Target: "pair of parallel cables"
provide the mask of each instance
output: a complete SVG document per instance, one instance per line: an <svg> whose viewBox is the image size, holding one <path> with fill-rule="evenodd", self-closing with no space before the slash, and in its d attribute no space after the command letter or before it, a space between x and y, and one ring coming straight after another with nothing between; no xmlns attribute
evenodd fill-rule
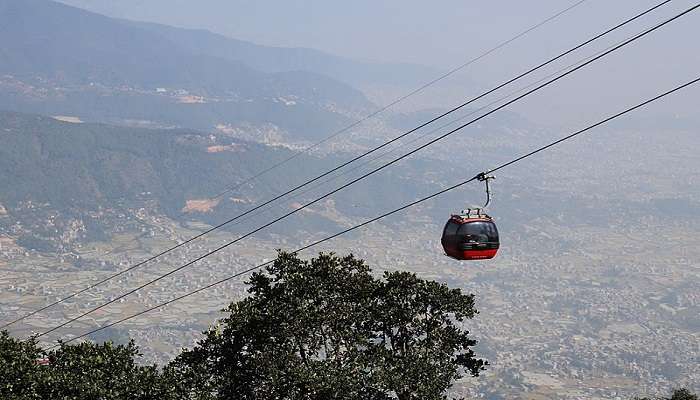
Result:
<svg viewBox="0 0 700 400"><path fill-rule="evenodd" d="M444 138L489 115L558 80L632 42L696 9L699 5L697 5L629 39L574 68L552 79L490 111L433 140L390 162L383 165L307 204L277 219L186 264L156 279L93 309L63 324L49 330L36 337L41 337L132 293L145 287L173 273L229 246L300 210L313 204L355 183ZM692 84L698 81L694 80L638 105L576 133L534 151L493 169L489 173L498 170L539 152L615 118ZM390 215L451 190L477 179L475 177L392 211L319 241L315 242L295 251L301 251ZM126 318L99 329L105 328L135 317L149 311L171 303L261 267L270 263L265 263L248 270L239 273L226 279L189 293L145 311ZM74 340L96 332L94 331L70 340ZM581 45L565 53L564 55L582 46ZM464 103L460 108L469 103ZM562 58L562 55L554 59Z"/></svg>
<svg viewBox="0 0 700 400"><path fill-rule="evenodd" d="M398 98L388 104L317 142L250 177L241 182L222 191L210 199L215 200L257 179L267 173L291 161L330 140L344 133L414 95L462 70L542 26L558 18L573 9L584 3L588 0L579 0L568 7L543 20L481 54L415 89L409 93ZM403 135L385 144L377 147L336 167L329 171L285 192L242 214L204 231L131 266L87 286L71 294L24 315L0 327L0 329L4 329L14 324L62 303L144 265L160 257L207 235L278 200L299 189L323 178L368 155L400 139L406 135ZM668 0L643 13L645 14L671 1ZM423 125L426 125L457 110L455 109ZM421 127L412 130L409 134L419 129Z"/></svg>
<svg viewBox="0 0 700 400"><path fill-rule="evenodd" d="M669 95L700 82L700 76L692 80L635 105L573 133L518 157L489 170L489 174L505 168L536 154L582 134L640 108L644 107ZM60 346L89 336L95 333L122 323L196 294L272 264L276 260L272 260L255 266L177 297L116 321L71 338L49 348L50 350ZM479 173L473 177L432 194L375 217L364 222L317 241L295 250L295 254L320 244L389 216L458 188L474 181L478 181L483 173Z"/></svg>
<svg viewBox="0 0 700 400"><path fill-rule="evenodd" d="M188 262L139 286L124 293L54 327L39 334L37 338L42 337L84 317L104 307L130 295L204 259L308 207L386 168L411 155L498 111L588 65L668 24L698 8L700 5L696 5L679 14L660 23L630 38L583 63L561 74L472 120L394 159L307 203L271 221ZM560 58L590 42L590 40L530 70L526 74ZM396 138L401 138L437 120L436 118ZM459 109L484 96L485 94L477 97L453 109L452 111ZM519 78L517 77L507 82L509 83ZM498 88L505 86L504 84L496 87ZM492 89L489 93L498 89ZM323 173L320 177L327 175Z"/></svg>

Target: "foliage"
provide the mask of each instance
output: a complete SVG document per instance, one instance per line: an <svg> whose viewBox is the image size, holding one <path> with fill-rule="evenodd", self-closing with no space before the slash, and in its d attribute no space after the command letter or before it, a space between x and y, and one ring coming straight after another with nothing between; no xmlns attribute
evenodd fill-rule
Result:
<svg viewBox="0 0 700 400"><path fill-rule="evenodd" d="M49 354L49 372L42 380L38 390L44 398L98 399L147 399L153 393L158 391L158 372L155 366L143 367L135 365L135 358L139 355L136 347L132 340L127 346L116 346L109 342L99 345L87 342L69 346L62 346L56 351Z"/></svg>
<svg viewBox="0 0 700 400"><path fill-rule="evenodd" d="M641 398L634 398L637 400L654 400L652 399L659 400L699 400L698 395L691 392L685 388L681 388L673 391L671 397L665 397L651 398L647 397Z"/></svg>
<svg viewBox="0 0 700 400"><path fill-rule="evenodd" d="M39 399L185 399L204 400L227 399L391 399L445 399L445 392L464 372L477 376L487 363L477 358L471 348L476 342L460 324L476 314L473 297L439 283L421 280L413 274L404 272L385 273L382 280L374 277L366 263L351 256L341 257L325 253L311 260L301 260L295 254L281 253L275 263L262 272L253 274L249 283L250 296L229 306L228 315L191 350L185 350L165 368L138 364L139 352L133 341L118 346L111 342L66 344L46 353L32 340L20 341L3 332L0 338L0 371L0 398L12 400ZM37 359L47 359L47 365L39 365Z"/></svg>
<svg viewBox="0 0 700 400"><path fill-rule="evenodd" d="M409 272L385 273L382 280L373 277L368 266L352 256L342 257L325 254L306 262L292 254L281 253L274 264L251 278L248 298L231 304L227 310L230 315L217 327L206 332L206 336L194 349L185 351L170 365L181 381L190 381L189 387L197 389L192 395L196 399L224 398L256 399L269 398L298 399L326 398L331 399L389 399L394 395L401 399L443 399L445 390L465 371L477 377L487 362L476 358L471 348L476 342L458 324L475 315L473 296L435 282L421 280Z"/></svg>
<svg viewBox="0 0 700 400"><path fill-rule="evenodd" d="M699 400L699 399L698 395L692 393L687 389L684 388L675 390L674 391L670 399L671 400Z"/></svg>
<svg viewBox="0 0 700 400"><path fill-rule="evenodd" d="M15 399L20 400L37 398L37 385L39 381L40 368L37 364L36 360L42 356L42 352L36 347L36 343L32 340L23 342L10 337L7 331L1 331L0 336L0 398L5 399Z"/></svg>
<svg viewBox="0 0 700 400"><path fill-rule="evenodd" d="M380 280L364 262L351 256L339 257L333 254L322 254L312 260L303 260L292 254L281 252L273 265L251 276L248 298L229 304L227 316L206 333L193 349L183 351L176 359L162 368L138 364L139 352L133 341L121 345L87 342L73 345L63 344L56 350L43 352L32 338L24 341L10 337L6 331L0 333L0 398L11 400L56 399L74 400L159 399L169 400L268 399L360 399L379 400L446 399L446 392L453 382L464 374L478 376L488 363L478 358L471 349L476 343L461 324L475 315L474 297L436 282L423 280L409 272L385 272ZM677 389L668 397L660 397L655 400L698 400L698 396L686 389ZM47 360L44 366L37 360Z"/></svg>
<svg viewBox="0 0 700 400"><path fill-rule="evenodd" d="M170 378L172 376L159 371L156 366L138 366L136 360L139 356L138 350L133 341L125 345L114 345L110 342L98 344L88 342L75 345L62 345L57 350L46 353L38 348L34 340L21 341L10 337L5 331L0 336L0 382L0 398L10 400L45 399L73 399L77 400L100 399L104 400L117 399L176 399L178 387ZM40 358L49 361L46 365L39 365Z"/></svg>

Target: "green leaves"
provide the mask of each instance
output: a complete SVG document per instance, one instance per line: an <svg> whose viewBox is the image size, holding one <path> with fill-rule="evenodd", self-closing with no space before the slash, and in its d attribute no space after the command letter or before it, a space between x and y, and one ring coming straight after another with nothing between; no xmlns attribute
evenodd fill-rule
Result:
<svg viewBox="0 0 700 400"><path fill-rule="evenodd" d="M395 394L402 398L443 398L445 390L465 371L476 376L487 363L476 358L470 347L476 344L457 324L476 315L473 297L435 282L421 280L414 273L386 273L381 280L374 277L366 263L351 256L339 257L333 254L322 254L309 261L300 260L295 254L281 253L275 263L263 272L253 274L249 282L251 296L228 307L229 316L222 321L222 328L210 330L204 340L192 350L184 352L176 361L179 373L195 382L208 382L207 390L218 394L219 398L259 399L264 398L297 399L389 399Z"/></svg>
<svg viewBox="0 0 700 400"><path fill-rule="evenodd" d="M636 397L635 400L696 400L700 399L697 395L685 388L681 388L679 389L675 389L670 397L661 397L653 398L646 397L642 398Z"/></svg>
<svg viewBox="0 0 700 400"><path fill-rule="evenodd" d="M88 342L63 346L45 355L32 340L21 342L2 332L0 339L0 398L15 400L44 399L187 399L191 400L252 399L304 400L309 399L445 399L445 391L466 372L476 377L488 363L477 358L471 348L477 343L462 326L462 322L476 315L473 296L437 282L423 280L408 272L385 273L379 280L364 262L349 255L321 254L312 260L301 260L294 254L280 252L277 260L263 272L253 274L248 282L250 296L229 305L228 314L190 350L185 350L165 368L139 365L136 361L140 355L133 341L121 345ZM49 364L41 367L35 360L48 356Z"/></svg>
<svg viewBox="0 0 700 400"><path fill-rule="evenodd" d="M138 350L133 341L125 345L114 346L110 341L99 345L87 342L74 345L63 345L55 351L44 354L31 339L24 342L10 337L5 331L0 336L0 385L0 398L11 400L40 399L84 400L93 399L109 400L124 399L170 399L185 398L176 395L177 385L174 385L170 375L161 372L154 366L141 366L136 364L136 359L139 355ZM48 365L38 365L37 360L44 356L48 356Z"/></svg>
<svg viewBox="0 0 700 400"><path fill-rule="evenodd" d="M10 337L6 330L0 333L0 398L5 399L15 399L20 400L40 398L36 392L36 388L39 381L39 377L42 373L41 368L37 363L37 359L41 358L43 354L36 346L36 343L31 339L25 342L18 341Z"/></svg>

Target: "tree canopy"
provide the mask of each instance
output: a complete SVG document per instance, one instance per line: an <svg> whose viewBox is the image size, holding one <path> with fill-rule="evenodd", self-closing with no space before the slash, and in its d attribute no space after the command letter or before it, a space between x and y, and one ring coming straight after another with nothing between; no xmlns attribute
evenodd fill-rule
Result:
<svg viewBox="0 0 700 400"><path fill-rule="evenodd" d="M700 400L700 398L689 390L685 388L681 388L679 389L675 389L670 397L661 397L651 398L647 397L641 398L636 398L636 400Z"/></svg>
<svg viewBox="0 0 700 400"><path fill-rule="evenodd" d="M322 255L305 261L292 254L281 252L272 266L250 276L248 296L229 305L227 316L206 332L202 340L162 368L138 364L139 353L134 343L122 344L85 342L75 345L65 345L45 354L32 339L24 342L11 338L5 331L0 338L0 370L11 372L0 376L0 397L10 399L56 398L61 399L255 399L443 399L454 381L466 373L476 377L488 363L476 357L472 349L476 342L462 324L475 315L474 296L437 282L423 280L408 272L387 272L379 279L363 261L350 256ZM48 365L39 365L36 360L47 358Z"/></svg>
<svg viewBox="0 0 700 400"><path fill-rule="evenodd" d="M113 345L110 341L100 345L89 342L72 345L63 345L56 350L46 353L39 348L34 340L22 341L12 338L4 330L0 336L0 398L10 400L49 399L100 399L107 400L128 399L143 400L156 398L165 400L173 399L177 386L168 380L169 375L160 371L155 365L145 366L137 365L138 350L133 341L125 345Z"/></svg>
<svg viewBox="0 0 700 400"><path fill-rule="evenodd" d="M170 400L277 399L281 400L344 399L380 400L447 399L447 392L455 380L465 375L478 376L488 363L475 355L473 347L476 343L464 326L465 321L475 316L474 296L437 282L424 280L409 272L386 272L380 277L373 275L363 260L324 253L310 260L302 260L294 254L281 252L272 266L252 275L248 283L249 296L230 304L226 310L227 316L206 332L201 340L165 366L144 365L134 341L122 344L89 342L62 345L53 351L44 352L33 339L21 340L11 337L6 331L0 332L0 399L15 400L51 399L72 400L94 400L151 399ZM659 397L654 400L698 400L698 396L687 389L677 389L668 397Z"/></svg>
<svg viewBox="0 0 700 400"><path fill-rule="evenodd" d="M207 388L201 398L217 394L226 398L252 399L269 398L298 399L444 399L446 390L465 372L477 376L487 363L476 357L472 349L476 342L462 326L462 321L475 316L474 297L440 283L419 279L415 274L404 272L385 273L382 280L375 278L366 264L352 256L338 257L332 254L323 254L309 261L301 260L295 254L280 253L277 261L263 272L255 273L250 280L250 296L227 307L229 316L208 332L195 348L183 352L172 365L184 379L193 379L191 388Z"/></svg>

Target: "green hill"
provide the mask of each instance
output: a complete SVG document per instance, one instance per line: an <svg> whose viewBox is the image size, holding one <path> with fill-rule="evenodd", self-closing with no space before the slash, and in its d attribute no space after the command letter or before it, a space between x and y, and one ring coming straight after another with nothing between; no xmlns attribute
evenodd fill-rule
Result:
<svg viewBox="0 0 700 400"><path fill-rule="evenodd" d="M282 147L275 147L189 130L127 128L102 124L62 122L51 117L0 111L0 188L0 203L7 212L5 218L0 217L0 230L15 236L29 234L33 248L42 247L42 241L64 234L72 218L92 227L90 235L104 237L101 226L113 228L115 224L109 217L143 207L179 221L193 220L213 224L218 224L338 164L343 156L320 158L302 155L281 169L234 190L214 202L198 203L282 160L286 159L293 153ZM356 190L343 191L334 196L343 209L331 214L319 212L326 205L318 205L316 211L291 218L289 222L276 225L273 231L280 233L297 232L301 229L330 232L337 230L339 219L355 216L365 217L395 205L397 201L412 199L416 193L426 189L424 181L401 179L391 171L357 185ZM336 182L310 192L294 200L289 199L273 208L275 215L287 211L293 202L302 203L330 189ZM250 221L235 227L237 231L252 229L256 222ZM22 225L21 232L11 233L15 223ZM376 195L390 191L394 196ZM189 212L182 213L189 200ZM347 206L360 203L361 207Z"/></svg>

